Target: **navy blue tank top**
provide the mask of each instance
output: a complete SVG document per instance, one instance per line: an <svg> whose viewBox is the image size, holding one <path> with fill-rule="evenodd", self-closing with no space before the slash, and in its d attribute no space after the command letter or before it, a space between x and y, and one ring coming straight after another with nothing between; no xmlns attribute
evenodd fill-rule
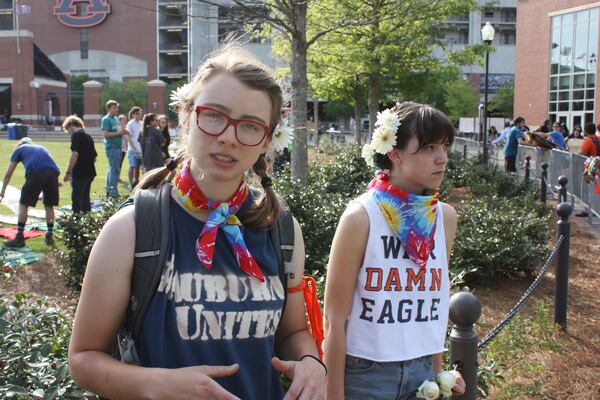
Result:
<svg viewBox="0 0 600 400"><path fill-rule="evenodd" d="M213 265L210 271L200 264L195 254L195 242L205 223L190 216L177 201L171 199L171 212L168 260L163 268L161 280L144 319L141 336L137 345L142 367L176 368L201 365L227 365L238 363L240 367L237 373L229 377L215 379L218 383L233 394L245 400L282 399L283 393L277 372L272 368L271 359L274 355L274 336L281 317L284 295L283 285L279 277L277 259L267 230L244 229L243 235L250 252L261 267L265 278L264 283L240 270L225 235L219 230L216 241Z"/></svg>

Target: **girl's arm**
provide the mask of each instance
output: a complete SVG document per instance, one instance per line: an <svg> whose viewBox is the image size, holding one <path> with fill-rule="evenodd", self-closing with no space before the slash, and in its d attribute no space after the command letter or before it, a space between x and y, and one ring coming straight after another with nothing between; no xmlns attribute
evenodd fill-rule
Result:
<svg viewBox="0 0 600 400"><path fill-rule="evenodd" d="M116 340L116 334L122 323L129 300L135 238L134 207L127 207L110 218L98 237L90 254L82 289L75 317L69 351L69 363L71 375L77 384L103 397L114 399L201 399L205 398L236 399L217 384L210 377L231 375L237 371L237 366L194 367L171 370L154 368L145 368L122 363L109 355Z"/></svg>
<svg viewBox="0 0 600 400"><path fill-rule="evenodd" d="M325 361L329 371L328 376L327 396L328 400L344 399L344 376L346 351L345 342L345 327L351 307L359 270L362 264L369 233L369 219L366 211L359 203L351 203L342 216L338 225L333 241L329 261L325 293L324 321L325 335L324 349L325 353Z"/></svg>
<svg viewBox="0 0 600 400"><path fill-rule="evenodd" d="M325 370L319 362L310 357L300 358L306 355L318 358L318 354L314 340L308 329L304 296L302 291L287 294L287 300L285 310L276 333L276 344L277 354L287 361L283 361L276 357L273 360L273 365L276 370L283 373L293 381L283 400L300 398L313 399L325 399ZM292 259L295 269L293 279L288 279L288 288L295 287L302 282L304 271L305 249L301 228L298 222L294 218L294 248Z"/></svg>

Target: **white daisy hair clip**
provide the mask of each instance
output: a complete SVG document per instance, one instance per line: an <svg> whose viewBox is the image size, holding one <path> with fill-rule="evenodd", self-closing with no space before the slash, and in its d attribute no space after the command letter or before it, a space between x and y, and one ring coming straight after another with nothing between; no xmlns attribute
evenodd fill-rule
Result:
<svg viewBox="0 0 600 400"><path fill-rule="evenodd" d="M169 106L176 107L181 104L185 104L189 99L193 85L191 83L187 83L172 91L170 95L170 101Z"/></svg>
<svg viewBox="0 0 600 400"><path fill-rule="evenodd" d="M281 151L288 146L292 142L293 136L293 129L283 122L280 122L274 130L272 137L272 143L274 148L277 152Z"/></svg>
<svg viewBox="0 0 600 400"><path fill-rule="evenodd" d="M381 112L378 112L375 124L376 128L373 133L370 144L365 145L363 148L362 155L369 165L373 166L373 159L374 153L386 154L391 151L397 143L396 138L396 131L401 124L401 120L397 114L390 109L387 109Z"/></svg>

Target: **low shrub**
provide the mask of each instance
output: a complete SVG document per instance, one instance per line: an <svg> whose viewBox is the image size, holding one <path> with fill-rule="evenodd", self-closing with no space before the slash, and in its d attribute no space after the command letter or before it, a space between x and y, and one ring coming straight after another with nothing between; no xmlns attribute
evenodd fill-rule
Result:
<svg viewBox="0 0 600 400"><path fill-rule="evenodd" d="M89 255L93 245L100 231L108 219L117 209L118 203L114 201L108 201L100 211L83 214L66 213L61 217L60 222L62 230L59 235L66 249L58 252L61 261L60 274L67 286L76 293L80 291Z"/></svg>
<svg viewBox="0 0 600 400"><path fill-rule="evenodd" d="M25 399L70 399L93 398L86 395L85 391L76 386L70 377L67 360L67 351L70 338L71 325L68 319L56 309L49 306L45 300L33 300L22 294L17 294L11 304L5 304L5 299L0 298L0 398Z"/></svg>

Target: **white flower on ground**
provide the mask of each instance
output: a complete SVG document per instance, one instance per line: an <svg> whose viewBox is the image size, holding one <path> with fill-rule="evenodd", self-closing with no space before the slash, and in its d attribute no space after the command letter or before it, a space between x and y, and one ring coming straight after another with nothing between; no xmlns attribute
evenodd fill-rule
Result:
<svg viewBox="0 0 600 400"><path fill-rule="evenodd" d="M170 97L171 103L170 101L169 106L176 106L181 103L186 103L190 94L192 89L192 85L190 82L179 87L171 92Z"/></svg>
<svg viewBox="0 0 600 400"><path fill-rule="evenodd" d="M370 144L365 144L362 148L362 156L365 160L368 166L375 168L375 164L373 158L375 154L375 150L372 148Z"/></svg>
<svg viewBox="0 0 600 400"><path fill-rule="evenodd" d="M273 133L272 139L272 143L274 148L277 152L281 151L290 144L293 138L293 129L282 122L278 124Z"/></svg>
<svg viewBox="0 0 600 400"><path fill-rule="evenodd" d="M397 114L388 109L377 113L377 118L375 124L376 127L382 127L387 128L395 132L399 126L400 126L401 122Z"/></svg>
<svg viewBox="0 0 600 400"><path fill-rule="evenodd" d="M440 393L439 392L439 388L436 383L431 381L425 380L418 389L416 396L417 398L421 398L429 400L434 400L438 398Z"/></svg>
<svg viewBox="0 0 600 400"><path fill-rule="evenodd" d="M448 398L452 396L452 389L456 383L457 379L455 374L451 371L444 371L436 375L436 380L439 386L440 393L444 398Z"/></svg>
<svg viewBox="0 0 600 400"><path fill-rule="evenodd" d="M396 144L396 138L395 131L385 127L377 127L373 133L373 134L370 146L377 152L381 154L386 154L391 151Z"/></svg>

